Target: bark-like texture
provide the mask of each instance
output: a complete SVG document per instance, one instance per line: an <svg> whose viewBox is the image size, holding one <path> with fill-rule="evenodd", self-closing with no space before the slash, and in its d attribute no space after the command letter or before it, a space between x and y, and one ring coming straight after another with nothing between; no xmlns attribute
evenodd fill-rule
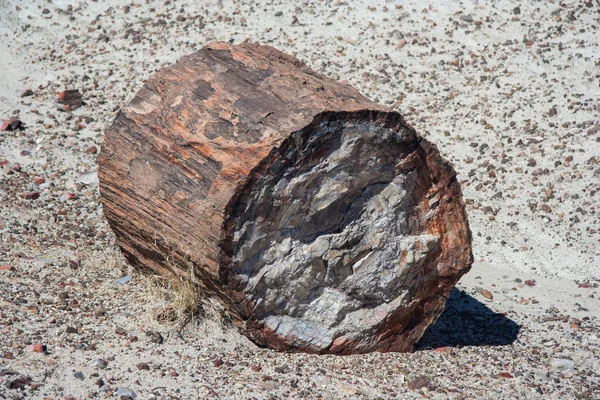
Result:
<svg viewBox="0 0 600 400"><path fill-rule="evenodd" d="M225 304L235 324L255 342L284 350L345 354L372 351L408 351L443 310L445 299L458 279L469 270L472 261L470 233L459 186L453 170L433 145L418 136L400 115L369 101L352 88L316 74L297 60L270 47L247 44L214 43L154 75L108 129L100 157L99 178L104 211L126 257L134 266L167 275L170 269L164 255L172 256L183 272L190 264L207 294L216 295Z"/></svg>

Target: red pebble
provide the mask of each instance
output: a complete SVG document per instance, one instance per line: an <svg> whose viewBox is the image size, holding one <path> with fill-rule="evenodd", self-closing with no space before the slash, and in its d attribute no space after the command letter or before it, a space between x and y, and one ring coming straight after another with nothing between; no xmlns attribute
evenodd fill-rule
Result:
<svg viewBox="0 0 600 400"><path fill-rule="evenodd" d="M448 346L443 346L445 347L441 347L435 348L436 353L437 352L446 353L450 353L452 351L452 347Z"/></svg>
<svg viewBox="0 0 600 400"><path fill-rule="evenodd" d="M35 343L37 344L32 344L27 346L26 349L31 352L40 353L46 353L47 349L46 345L41 344L39 343Z"/></svg>
<svg viewBox="0 0 600 400"><path fill-rule="evenodd" d="M40 194L37 192L29 192L21 195L22 198L30 200L34 200L39 198Z"/></svg>
<svg viewBox="0 0 600 400"><path fill-rule="evenodd" d="M0 119L0 131L13 131L17 129L22 127L22 123L20 120L16 119L10 119L6 120L2 119L1 121Z"/></svg>
<svg viewBox="0 0 600 400"><path fill-rule="evenodd" d="M213 365L218 368L219 367L223 364L223 360L221 359L216 359L212 360Z"/></svg>
<svg viewBox="0 0 600 400"><path fill-rule="evenodd" d="M72 193L64 193L60 198L61 201L72 200L77 199L78 197L76 194Z"/></svg>
<svg viewBox="0 0 600 400"><path fill-rule="evenodd" d="M88 154L96 154L97 152L98 151L96 146L94 145L91 146L85 150L85 153Z"/></svg>

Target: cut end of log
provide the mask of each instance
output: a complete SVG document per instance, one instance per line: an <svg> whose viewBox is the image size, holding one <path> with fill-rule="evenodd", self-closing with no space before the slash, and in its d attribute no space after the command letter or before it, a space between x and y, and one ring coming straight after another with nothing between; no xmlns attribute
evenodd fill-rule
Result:
<svg viewBox="0 0 600 400"><path fill-rule="evenodd" d="M222 275L240 300L239 312L252 323L249 329L256 339L277 348L313 352L357 353L378 350L406 350L407 341L398 341L398 335L421 336L428 324L424 321L413 327L410 323L421 304L417 300L421 287L439 283L440 273L425 274L426 270L446 265L439 263L449 250L446 234L456 228L444 224L438 217L452 200L452 186L457 184L453 172L443 176L443 182L433 183L428 164L439 159L430 147L430 154L418 144L422 139L395 113L362 111L353 113L323 113L306 128L296 132L257 166L230 205L233 214L226 223ZM471 253L466 247L461 259L468 263ZM395 335L387 329L389 321L395 321ZM397 324L398 316L403 316L406 324ZM444 298L436 300L442 308Z"/></svg>

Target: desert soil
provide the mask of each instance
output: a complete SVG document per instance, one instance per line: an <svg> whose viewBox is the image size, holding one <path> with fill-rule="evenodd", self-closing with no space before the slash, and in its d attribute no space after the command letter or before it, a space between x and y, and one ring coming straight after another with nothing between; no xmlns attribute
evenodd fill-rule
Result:
<svg viewBox="0 0 600 400"><path fill-rule="evenodd" d="M360 1L148 1L0 0L0 119L19 118L25 129L0 131L0 399L86 399L90 398L195 399L467 398L600 399L600 4L596 1ZM411 354L378 353L345 357L284 354L256 347L232 328L217 306L185 327L181 336L174 325L154 320L153 311L165 301L147 290L151 279L131 270L121 257L103 215L95 172L105 128L152 73L214 40L266 43L293 55L321 73L352 84L372 100L395 108L424 136L436 143L444 156L455 164L467 204L472 231L475 263L448 300L447 309ZM85 105L69 113L56 108L54 94L66 89L79 89Z"/></svg>

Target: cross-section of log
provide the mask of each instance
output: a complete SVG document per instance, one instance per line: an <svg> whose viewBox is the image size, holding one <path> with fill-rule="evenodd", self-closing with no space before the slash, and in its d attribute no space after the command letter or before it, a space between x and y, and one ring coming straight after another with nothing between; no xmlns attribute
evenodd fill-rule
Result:
<svg viewBox="0 0 600 400"><path fill-rule="evenodd" d="M313 72L297 60L270 47L248 44L214 43L153 75L107 130L99 162L99 178L104 211L125 256L136 267L162 274L193 272L204 293L219 298L242 333L258 343L280 350L346 354L374 351L408 351L443 311L446 296L472 263L471 238L459 184L451 165L442 159L436 147L418 135L398 114L369 101L354 89Z"/></svg>

